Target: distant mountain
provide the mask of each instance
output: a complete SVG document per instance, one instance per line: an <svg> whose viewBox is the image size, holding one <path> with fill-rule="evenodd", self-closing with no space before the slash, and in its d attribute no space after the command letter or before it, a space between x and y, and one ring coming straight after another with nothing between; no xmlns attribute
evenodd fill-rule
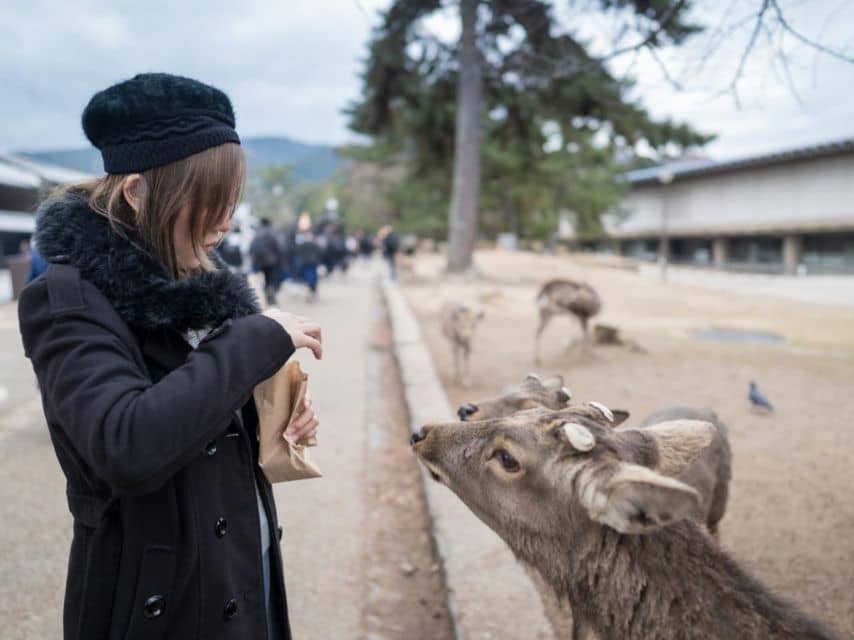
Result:
<svg viewBox="0 0 854 640"><path fill-rule="evenodd" d="M341 160L334 147L326 145L307 144L283 137L256 137L243 139L242 144L246 152L250 174L265 166L287 164L294 165L293 177L300 182L322 182L331 178L337 169ZM96 174L102 173L103 167L99 152L93 148L30 152L16 150L13 154L34 160Z"/></svg>

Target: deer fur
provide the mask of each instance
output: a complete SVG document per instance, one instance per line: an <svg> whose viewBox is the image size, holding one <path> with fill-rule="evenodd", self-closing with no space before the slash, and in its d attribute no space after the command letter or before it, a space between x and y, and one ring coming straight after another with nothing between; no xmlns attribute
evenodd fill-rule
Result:
<svg viewBox="0 0 854 640"><path fill-rule="evenodd" d="M543 378L533 373L529 373L521 383L507 388L496 398L476 403L465 403L458 408L457 414L463 420L478 420L506 416L521 410L540 407L555 409L566 408L572 397L571 391L564 385L564 378L560 375L554 375Z"/></svg>
<svg viewBox="0 0 854 640"><path fill-rule="evenodd" d="M646 430L662 423L679 420L698 420L710 423L715 427L714 437L686 469L676 473L666 459L661 461L657 471L665 475L672 475L695 489L701 498L699 504L693 516L696 521L706 525L710 533L717 539L719 523L725 514L731 478L732 456L727 427L711 409L691 406L671 406L652 413L642 420L637 427L622 426L629 416L626 410L611 410L613 420L607 421L616 428ZM564 389L562 376L552 376L543 380L535 374L528 374L521 384L510 388L496 398L476 403L464 403L457 411L462 420L481 420L508 416L520 410L541 407L556 410L566 407L569 403L569 396L565 402L558 401L554 391L558 384ZM579 405L578 411L601 413L588 405Z"/></svg>
<svg viewBox="0 0 854 640"><path fill-rule="evenodd" d="M464 384L468 384L470 380L470 363L471 345L475 330L485 315L482 311L476 312L464 305L456 303L446 303L442 308L440 314L442 332L451 343L453 352L455 380Z"/></svg>
<svg viewBox="0 0 854 640"><path fill-rule="evenodd" d="M601 298L594 288L588 284L564 279L554 279L543 284L537 295L536 302L539 315L539 323L536 334L535 343L535 361L540 362L540 337L552 318L559 315L572 315L579 321L585 343L589 342L588 322L590 318L598 314L602 306Z"/></svg>
<svg viewBox="0 0 854 640"><path fill-rule="evenodd" d="M700 501L697 491L676 478L656 471L663 460L674 473L687 467L713 441L716 430L711 423L694 420L672 421L652 430L615 430L602 414L585 406L560 410L532 409L492 420L426 425L411 439L414 452L435 479L448 486L483 521L503 538L518 558L537 570L559 598L567 600L572 608L575 640L594 638L601 640L828 640L834 636L794 606L776 596L737 564L689 517ZM585 429L595 444L582 452L572 445Z"/></svg>

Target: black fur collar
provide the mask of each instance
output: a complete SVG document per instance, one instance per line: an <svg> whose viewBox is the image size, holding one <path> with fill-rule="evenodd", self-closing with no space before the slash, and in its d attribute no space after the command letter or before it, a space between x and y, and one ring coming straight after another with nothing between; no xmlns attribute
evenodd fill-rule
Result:
<svg viewBox="0 0 854 640"><path fill-rule="evenodd" d="M259 311L256 295L243 278L231 273L218 259L221 269L178 280L171 279L156 259L115 232L106 218L92 211L81 196L72 193L43 202L37 213L35 240L37 249L48 261L65 261L79 269L82 277L96 286L107 298L126 323L133 328L147 330L170 328L181 331L219 325L227 319L248 315Z"/></svg>

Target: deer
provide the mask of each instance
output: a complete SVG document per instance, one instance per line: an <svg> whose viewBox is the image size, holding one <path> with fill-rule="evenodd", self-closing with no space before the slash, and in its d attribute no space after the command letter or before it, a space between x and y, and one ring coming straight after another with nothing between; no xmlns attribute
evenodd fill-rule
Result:
<svg viewBox="0 0 854 640"><path fill-rule="evenodd" d="M677 420L696 420L708 422L714 426L713 437L709 445L684 469L679 472L677 478L695 489L700 496L700 504L694 516L698 523L704 524L715 540L719 540L719 524L725 514L732 472L732 452L728 435L728 429L713 410L703 407L677 405L663 408L647 416L635 427L622 426L630 415L628 411L616 409L612 410L597 402L590 402L585 405L587 411L598 411L613 428L645 430L662 423ZM563 384L563 378L558 375L543 379L534 373L529 373L519 385L510 388L496 398L475 404L467 402L460 405L457 413L461 420L481 420L508 416L520 410L539 407L556 410L566 407L572 398L571 393ZM555 388L559 383L562 388L555 393Z"/></svg>
<svg viewBox="0 0 854 640"><path fill-rule="evenodd" d="M470 364L471 344L475 330L484 317L483 311L476 312L467 306L456 303L445 303L440 312L442 333L451 343L453 352L455 381L466 386L470 383Z"/></svg>
<svg viewBox="0 0 854 640"><path fill-rule="evenodd" d="M461 420L479 420L506 416L521 410L539 407L554 409L565 408L571 400L572 392L565 386L563 376L556 374L543 378L535 373L529 373L519 384L508 387L496 398L476 403L465 402L458 407L457 414Z"/></svg>
<svg viewBox="0 0 854 640"><path fill-rule="evenodd" d="M589 336L588 325L589 319L599 313L602 307L601 298L595 289L588 284L566 279L553 279L543 284L537 294L536 303L539 314L539 323L536 334L535 343L535 361L540 363L540 337L552 318L558 315L571 315L577 318L581 326L584 343L589 343ZM569 343L570 348L575 341Z"/></svg>
<svg viewBox="0 0 854 640"><path fill-rule="evenodd" d="M702 420L673 420L642 429L616 430L598 408L587 405L556 410L534 408L491 420L427 424L411 436L411 449L432 478L451 489L469 509L506 542L518 559L536 570L560 600L568 602L573 612L573 640L626 640L831 640L835 637L825 627L773 593L738 564L689 516L697 510L701 498L694 488L674 477L696 459L715 437L715 425Z"/></svg>

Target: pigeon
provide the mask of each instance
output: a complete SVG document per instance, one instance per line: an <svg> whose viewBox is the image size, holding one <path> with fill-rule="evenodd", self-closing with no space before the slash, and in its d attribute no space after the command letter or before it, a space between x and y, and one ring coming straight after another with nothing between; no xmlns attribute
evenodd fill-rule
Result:
<svg viewBox="0 0 854 640"><path fill-rule="evenodd" d="M749 398L753 407L760 407L772 411L774 410L771 404L759 389L755 382L751 381L749 391Z"/></svg>

